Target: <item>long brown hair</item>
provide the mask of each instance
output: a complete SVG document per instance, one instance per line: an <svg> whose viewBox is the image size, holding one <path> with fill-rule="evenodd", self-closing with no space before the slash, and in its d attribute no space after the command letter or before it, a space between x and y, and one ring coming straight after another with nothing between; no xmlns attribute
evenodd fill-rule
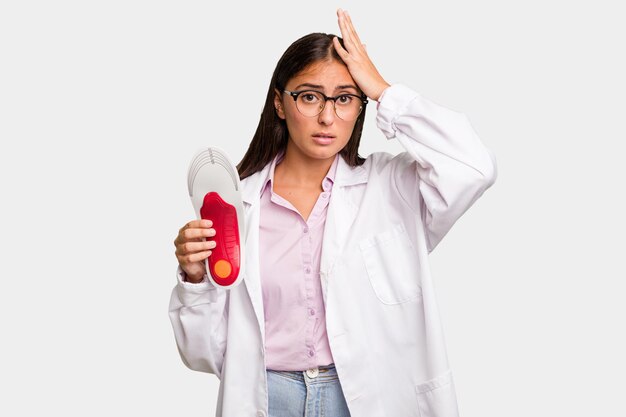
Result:
<svg viewBox="0 0 626 417"><path fill-rule="evenodd" d="M335 50L332 40L336 35L321 33L312 33L297 40L288 47L278 62L271 79L265 103L257 129L245 155L237 167L241 180L264 168L275 156L286 148L289 136L285 120L279 118L275 111L274 104L275 89L283 91L288 81L310 65L320 61L334 59L343 64L343 62ZM350 140L339 153L350 166L362 165L365 159L357 155L366 112L365 107L357 119ZM343 47L343 38L338 37L340 43Z"/></svg>

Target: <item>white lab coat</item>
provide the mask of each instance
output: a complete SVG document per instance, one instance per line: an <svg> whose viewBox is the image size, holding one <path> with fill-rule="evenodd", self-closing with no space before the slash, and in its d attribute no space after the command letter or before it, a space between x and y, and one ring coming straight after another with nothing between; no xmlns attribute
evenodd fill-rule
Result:
<svg viewBox="0 0 626 417"><path fill-rule="evenodd" d="M464 114L439 106L402 84L394 84L386 90L379 104L376 123L388 139L396 138L407 151L395 156L385 153L373 153L360 167L351 167L340 157L328 210L324 235L320 272L329 342L342 388L352 417L458 417L456 397L427 257L456 221L496 180L496 161L491 151L484 147ZM242 284L231 290L216 289L208 281L201 284L184 283L179 280L172 293L169 311L179 351L184 362L191 369L215 374L220 381L216 416L235 417L267 417L268 399L264 349L265 329L259 266L259 231L260 191L268 174L269 166L242 181L242 192L246 215L246 270Z"/></svg>

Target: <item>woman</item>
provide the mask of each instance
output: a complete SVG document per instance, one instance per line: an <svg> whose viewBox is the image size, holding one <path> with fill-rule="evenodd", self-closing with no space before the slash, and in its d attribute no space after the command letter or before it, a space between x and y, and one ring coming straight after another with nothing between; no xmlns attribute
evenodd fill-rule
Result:
<svg viewBox="0 0 626 417"><path fill-rule="evenodd" d="M192 369L215 374L220 380L217 416L425 416L454 416L458 415L452 375L448 363L428 265L428 256L455 222L497 178L493 154L483 146L464 114L441 107L401 84L389 85L374 67L346 12L337 10L342 39L326 34L310 34L293 43L280 59L272 79L258 129L239 167L246 214L246 271L243 284L227 291L208 283L203 262L212 252L214 231L209 220L194 220L184 225L175 241L179 281L172 293L170 315L182 360ZM357 155L368 98L377 102L377 125L388 139L397 138L406 150L397 156L377 152L364 159Z"/></svg>

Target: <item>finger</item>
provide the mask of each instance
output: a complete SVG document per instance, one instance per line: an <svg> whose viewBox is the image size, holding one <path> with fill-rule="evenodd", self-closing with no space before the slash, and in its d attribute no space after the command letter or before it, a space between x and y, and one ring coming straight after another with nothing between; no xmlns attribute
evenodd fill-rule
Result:
<svg viewBox="0 0 626 417"><path fill-rule="evenodd" d="M176 255L180 256L184 256L196 253L201 251L205 251L209 250L214 249L217 245L215 241L203 241L201 242L187 242L178 246L176 252L175 250Z"/></svg>
<svg viewBox="0 0 626 417"><path fill-rule="evenodd" d="M342 47L340 42L338 38L334 36L333 40L333 44L335 48L335 49L339 55L344 61L349 57L349 53Z"/></svg>
<svg viewBox="0 0 626 417"><path fill-rule="evenodd" d="M201 240L202 238L211 237L216 235L215 229L211 228L197 228L193 229L188 229L183 231L181 235L182 237L179 241L180 243L193 240Z"/></svg>
<svg viewBox="0 0 626 417"><path fill-rule="evenodd" d="M344 44L350 53L362 52L360 41L353 28L349 19L349 15L343 10L340 20L340 26L342 29L342 34L345 34L344 39Z"/></svg>
<svg viewBox="0 0 626 417"><path fill-rule="evenodd" d="M179 263L183 264L192 263L203 261L207 258L212 254L212 251L208 250L210 251L204 251L189 255L179 258Z"/></svg>
<svg viewBox="0 0 626 417"><path fill-rule="evenodd" d="M214 249L217 245L216 241L210 240L212 241L192 242L188 242L183 245L183 249L180 253L184 255Z"/></svg>
<svg viewBox="0 0 626 417"><path fill-rule="evenodd" d="M348 12L345 12L346 20L348 29L350 32L351 37L357 46L362 46L362 43L351 20L351 18Z"/></svg>
<svg viewBox="0 0 626 417"><path fill-rule="evenodd" d="M343 10L339 9L338 10L338 22L342 36L344 45L348 51L349 53L350 51L349 47L348 49L348 44L351 44L352 40L351 42L349 31L346 24L345 14L344 14Z"/></svg>
<svg viewBox="0 0 626 417"><path fill-rule="evenodd" d="M209 228L213 226L213 222L211 220L203 219L197 219L199 220L194 220L189 222L186 224L180 229L179 230L179 234L181 234L184 230L192 228Z"/></svg>
<svg viewBox="0 0 626 417"><path fill-rule="evenodd" d="M213 222L211 220L205 219L197 219L199 220L194 220L188 223L190 229L191 228L209 228L213 226Z"/></svg>

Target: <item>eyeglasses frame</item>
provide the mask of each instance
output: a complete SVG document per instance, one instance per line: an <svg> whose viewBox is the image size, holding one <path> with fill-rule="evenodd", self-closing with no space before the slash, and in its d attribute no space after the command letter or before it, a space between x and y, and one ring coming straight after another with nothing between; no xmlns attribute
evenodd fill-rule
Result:
<svg viewBox="0 0 626 417"><path fill-rule="evenodd" d="M304 90L294 91L283 90L283 92L289 94L294 100L297 104L297 99L300 94L307 92L313 92L318 93L322 95L324 99L324 104L320 110L316 115L312 116L307 116L303 114L303 116L308 117L314 117L318 116L324 111L327 101L329 100L333 101L333 109L336 116L345 121L344 119L340 117L337 113L336 104L336 100L341 97L348 96L352 96L357 98L361 100L362 104L358 115L354 120L357 120L362 112L364 107L368 102L367 96L348 93L338 95L334 97L330 96L326 96L324 93L317 90L309 89ZM298 109L299 113L301 111Z"/></svg>

